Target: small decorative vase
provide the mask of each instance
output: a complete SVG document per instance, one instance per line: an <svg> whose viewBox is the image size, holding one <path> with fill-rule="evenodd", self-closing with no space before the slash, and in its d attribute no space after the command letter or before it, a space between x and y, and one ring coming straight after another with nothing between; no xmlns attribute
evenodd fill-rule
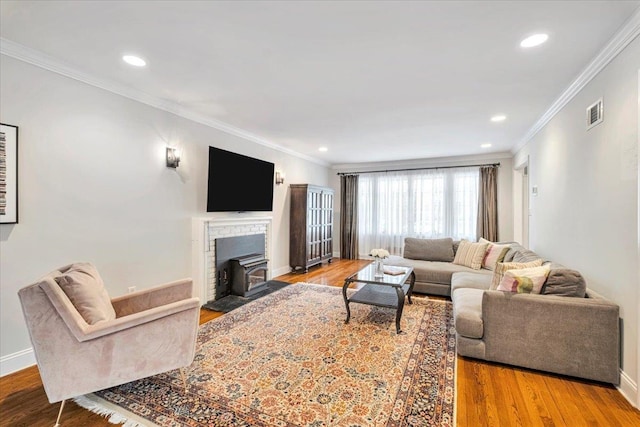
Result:
<svg viewBox="0 0 640 427"><path fill-rule="evenodd" d="M374 277L378 278L384 276L384 272L383 259L378 257L376 257L374 263L375 270L374 271Z"/></svg>

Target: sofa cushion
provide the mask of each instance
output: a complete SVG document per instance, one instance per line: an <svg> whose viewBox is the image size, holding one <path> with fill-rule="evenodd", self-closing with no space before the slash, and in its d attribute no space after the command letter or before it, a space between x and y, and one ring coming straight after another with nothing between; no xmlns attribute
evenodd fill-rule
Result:
<svg viewBox="0 0 640 427"><path fill-rule="evenodd" d="M537 259L537 260L525 263L507 262L497 263L493 274L493 278L491 284L491 290L496 290L500 283L506 271L514 269L521 269L542 266L542 259Z"/></svg>
<svg viewBox="0 0 640 427"><path fill-rule="evenodd" d="M547 295L552 295L574 297L582 298L585 297L586 291L586 282L583 276L578 271L564 267L559 264L551 263L550 266L550 271L541 293Z"/></svg>
<svg viewBox="0 0 640 427"><path fill-rule="evenodd" d="M480 339L472 338L468 338L456 333L456 352L458 355L468 357L480 359L486 359L486 351L485 344L484 340Z"/></svg>
<svg viewBox="0 0 640 427"><path fill-rule="evenodd" d="M482 266L482 261L484 257L488 244L480 242L474 243L470 242L466 239L462 239L453 261L454 264L466 266L478 271Z"/></svg>
<svg viewBox="0 0 640 427"><path fill-rule="evenodd" d="M491 289L490 288L493 275L485 270L483 270L476 272L457 272L452 275L451 282L451 293L453 294L456 289L465 288L471 288L485 290ZM485 272L488 274L480 274Z"/></svg>
<svg viewBox="0 0 640 427"><path fill-rule="evenodd" d="M522 249L515 252L513 258L513 262L516 262L521 263L534 261L541 258L538 254L533 251L526 249Z"/></svg>
<svg viewBox="0 0 640 427"><path fill-rule="evenodd" d="M518 252L520 251L527 250L517 242L515 242L511 244L509 249L505 255L503 262L513 262L514 255Z"/></svg>
<svg viewBox="0 0 640 427"><path fill-rule="evenodd" d="M461 288L456 290L452 293L454 321L456 332L462 336L470 338L483 338L482 302L484 290L468 288Z"/></svg>
<svg viewBox="0 0 640 427"><path fill-rule="evenodd" d="M453 240L453 244L454 258L456 254L460 244L460 240L455 240L454 242Z"/></svg>
<svg viewBox="0 0 640 427"><path fill-rule="evenodd" d="M88 324L94 324L103 321L112 320L116 318L116 314L102 280L96 268L90 263L76 263L60 269L60 275L54 278L57 283L67 296L73 305Z"/></svg>
<svg viewBox="0 0 640 427"><path fill-rule="evenodd" d="M486 275L491 278L491 272L484 270L477 270L447 262L416 260L412 260L397 256L391 255L384 263L388 265L393 265L413 267L416 282L431 283L446 285L451 285L452 275L458 272L474 272L478 275Z"/></svg>
<svg viewBox="0 0 640 427"><path fill-rule="evenodd" d="M434 239L404 238L404 250L403 254L404 258L419 260L434 261L439 261L450 262L454 260L453 242L452 238Z"/></svg>
<svg viewBox="0 0 640 427"><path fill-rule="evenodd" d="M497 288L497 290L506 292L540 294L542 288L547 278L550 269L548 265L522 269L513 269L506 271L500 283Z"/></svg>

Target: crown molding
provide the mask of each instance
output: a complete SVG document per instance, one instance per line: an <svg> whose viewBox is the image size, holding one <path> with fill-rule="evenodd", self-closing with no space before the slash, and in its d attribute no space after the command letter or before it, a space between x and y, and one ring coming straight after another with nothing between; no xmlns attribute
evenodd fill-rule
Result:
<svg viewBox="0 0 640 427"><path fill-rule="evenodd" d="M328 162L311 157L273 143L261 137L244 130L223 122L215 120L185 108L179 104L159 98L142 91L105 79L101 79L79 70L73 66L44 53L4 38L0 38L0 54L22 61L64 76L119 95L192 121L270 148L287 154L327 167L331 166Z"/></svg>
<svg viewBox="0 0 640 427"><path fill-rule="evenodd" d="M616 33L610 41L576 78L569 86L529 130L519 142L512 148L511 153L515 155L526 144L563 108L596 76L623 50L640 34L640 7L634 13Z"/></svg>
<svg viewBox="0 0 640 427"><path fill-rule="evenodd" d="M363 172L369 170L385 168L390 170L417 167L459 166L463 167L467 164L471 164L481 162L493 162L505 159L513 159L511 152L499 152L495 153L489 153L474 155L443 157L379 162L339 164L331 166L332 170L340 172L351 171Z"/></svg>

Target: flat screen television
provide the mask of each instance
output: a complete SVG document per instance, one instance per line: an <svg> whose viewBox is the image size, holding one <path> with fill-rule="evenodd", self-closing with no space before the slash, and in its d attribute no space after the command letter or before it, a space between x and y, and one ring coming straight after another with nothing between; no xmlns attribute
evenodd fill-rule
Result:
<svg viewBox="0 0 640 427"><path fill-rule="evenodd" d="M272 211L273 207L274 165L273 163L213 147L209 147L207 212L229 212Z"/></svg>

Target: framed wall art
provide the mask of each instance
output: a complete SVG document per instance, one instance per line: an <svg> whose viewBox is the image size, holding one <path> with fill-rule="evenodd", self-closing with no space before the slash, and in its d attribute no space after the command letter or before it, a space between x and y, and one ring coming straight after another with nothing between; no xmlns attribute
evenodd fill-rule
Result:
<svg viewBox="0 0 640 427"><path fill-rule="evenodd" d="M14 224L18 222L18 127L11 125L0 123L0 224Z"/></svg>

